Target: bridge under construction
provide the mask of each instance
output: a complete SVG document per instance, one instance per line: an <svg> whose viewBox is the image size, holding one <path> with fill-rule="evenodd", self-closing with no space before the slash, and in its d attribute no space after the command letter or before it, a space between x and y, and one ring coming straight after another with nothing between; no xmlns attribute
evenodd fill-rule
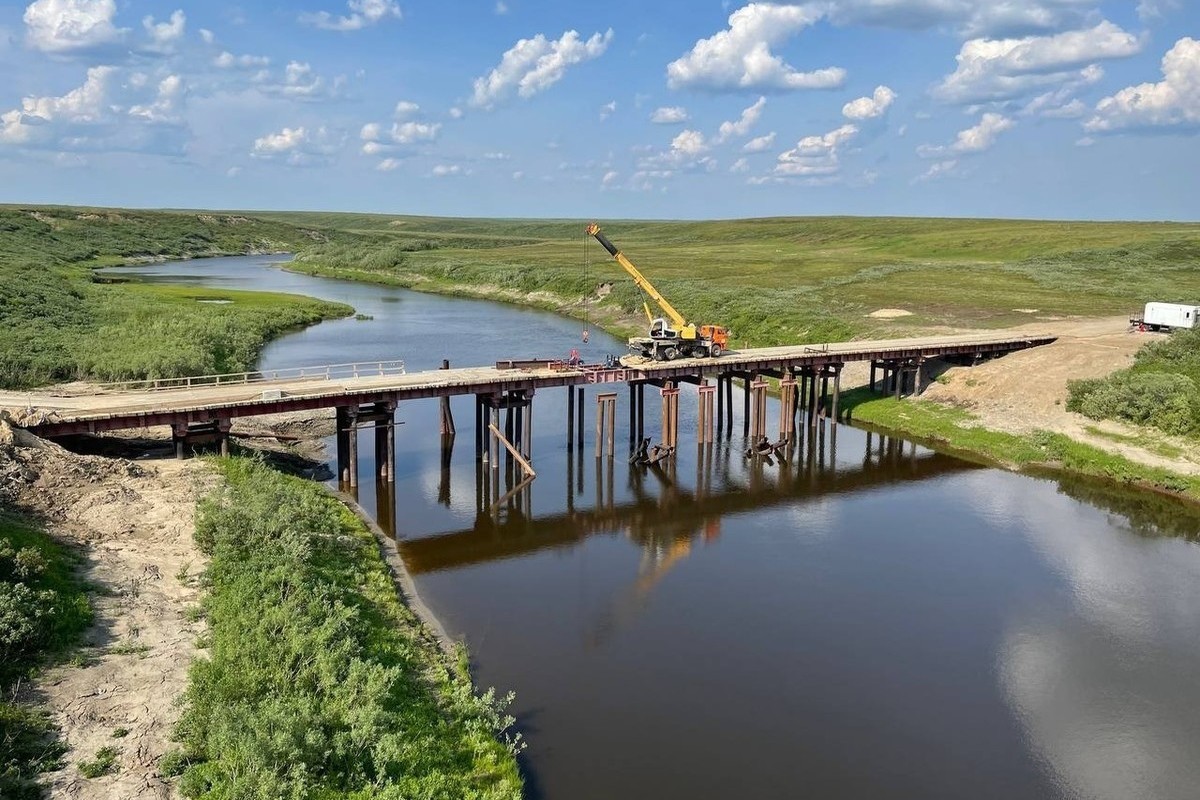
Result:
<svg viewBox="0 0 1200 800"><path fill-rule="evenodd" d="M869 362L871 388L897 396L920 392L927 378L926 362L937 359L968 363L1050 343L1051 335L974 334L970 335L831 343L728 351L719 357L657 361L625 360L605 365L574 364L552 360L512 360L485 366L408 372L401 362L379 362L103 385L83 392L2 392L0 406L15 424L46 438L170 425L178 457L194 445L210 441L228 453L229 432L234 419L305 410L336 408L338 477L349 486L358 486L358 429L370 425L374 430L378 479L395 480L395 417L399 403L437 397L442 403L440 435L456 433L448 398L473 394L476 398L474 431L476 459L497 466L504 447L530 478L534 477L532 445L533 401L537 390L568 389L565 435L568 448L585 447L585 389L594 387L596 405L594 442L597 458L615 456L615 387L625 383L629 396L629 443L644 441L646 386L659 389L662 410L661 453L669 454L679 443L678 414L679 384L688 382L698 387L697 443L704 444L733 429L735 380L741 382L744 433L755 441L767 439L767 378L776 380L781 400L777 436L783 442L794 435L800 410L807 410L811 426L823 418L838 424L842 367L851 362Z"/></svg>

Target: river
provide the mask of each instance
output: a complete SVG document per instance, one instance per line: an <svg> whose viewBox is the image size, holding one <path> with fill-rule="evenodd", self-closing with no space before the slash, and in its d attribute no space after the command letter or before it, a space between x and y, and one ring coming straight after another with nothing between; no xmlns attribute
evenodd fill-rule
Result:
<svg viewBox="0 0 1200 800"><path fill-rule="evenodd" d="M531 799L799 797L867 798L1195 798L1200 790L1200 525L1192 514L1155 499L1075 480L1052 481L987 468L846 425L823 436L792 465L746 464L739 420L732 439L703 454L695 446L695 390L681 395L680 454L672 469L646 472L627 466L622 426L615 462L597 461L592 444L594 394L588 389L588 447L569 459L565 442L565 390L543 391L535 397L533 454L538 475L528 496L494 514L477 503L471 397L454 400L459 439L447 465L439 444L436 401L405 402L399 410L398 471L394 500L365 480L359 499L391 528L422 596L452 636L467 641L479 684L517 692L512 710L529 745L523 757ZM146 279L298 293L347 303L372 319L328 321L273 342L262 355L263 368L402 358L410 370L484 364L510 357L564 357L574 346L591 362L624 346L596 330L584 346L579 321L509 306L285 273L274 258L247 257L174 263L136 269ZM657 434L655 397L647 392L647 434ZM365 438L363 476L370 476L371 447ZM616 420L626 420L622 390Z"/></svg>

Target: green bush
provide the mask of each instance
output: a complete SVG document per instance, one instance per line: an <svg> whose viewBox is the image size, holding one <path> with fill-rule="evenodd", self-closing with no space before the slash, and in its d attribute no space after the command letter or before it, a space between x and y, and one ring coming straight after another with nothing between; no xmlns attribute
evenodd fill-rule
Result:
<svg viewBox="0 0 1200 800"><path fill-rule="evenodd" d="M1116 373L1105 378L1073 381L1068 384L1068 410L1077 412L1093 419L1111 419L1151 426L1170 434L1189 436L1200 435L1200 394L1195 380L1187 375L1173 372L1134 369Z"/></svg>
<svg viewBox="0 0 1200 800"><path fill-rule="evenodd" d="M511 723L491 695L475 696L463 678L452 673L398 599L374 540L357 519L317 486L275 473L254 461L224 463L226 487L200 504L196 541L211 557L205 606L211 637L210 658L194 661L179 730L188 764L179 787L188 797L362 797L487 798L518 797L521 788L511 747L497 737Z"/></svg>
<svg viewBox="0 0 1200 800"><path fill-rule="evenodd" d="M66 649L90 623L91 611L66 551L41 533L0 514L0 697L8 697L12 684L25 677L48 656ZM40 797L35 776L58 766L64 749L55 739L53 728L43 715L0 699L0 797L25 798Z"/></svg>

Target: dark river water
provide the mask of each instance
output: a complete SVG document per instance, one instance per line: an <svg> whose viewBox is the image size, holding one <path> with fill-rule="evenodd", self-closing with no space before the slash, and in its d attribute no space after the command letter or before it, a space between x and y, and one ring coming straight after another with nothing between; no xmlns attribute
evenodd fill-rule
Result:
<svg viewBox="0 0 1200 800"><path fill-rule="evenodd" d="M747 464L739 415L732 438L704 452L695 447L696 397L686 386L680 400L680 454L672 468L655 472L632 468L626 463L624 390L618 395L618 454L613 462L594 458L593 390L587 390L587 448L567 457L565 389L539 392L534 403L534 481L529 492L493 511L478 499L471 397L453 401L459 436L447 463L437 434L437 400L401 404L395 497L373 486L370 439L364 438L361 502L392 529L423 598L453 636L467 641L480 685L517 692L512 710L529 745L523 758L531 797L559 800L598 798L1200 798L1200 523L1189 513L1166 502L1081 481L1051 481L1007 473L845 426L809 441L790 465ZM292 292L346 302L374 319L330 321L276 341L263 353L262 368L401 358L411 370L484 364L510 357L565 357L574 346L591 362L623 351L622 344L596 331L584 347L580 322L514 307L289 274L263 258L233 258L144 267L139 274L218 287ZM647 392L647 434L658 440L658 396Z"/></svg>

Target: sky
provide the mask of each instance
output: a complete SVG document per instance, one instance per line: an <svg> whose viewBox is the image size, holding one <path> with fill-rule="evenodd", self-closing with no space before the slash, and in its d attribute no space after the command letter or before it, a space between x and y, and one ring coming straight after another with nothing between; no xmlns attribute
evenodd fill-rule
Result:
<svg viewBox="0 0 1200 800"><path fill-rule="evenodd" d="M191 208L330 210L463 216L694 219L826 214L1101 219L1197 220L1200 177L1200 3L1195 0L826 0L793 4L676 0L312 0L264 2L105 0L0 1L0 202Z"/></svg>

